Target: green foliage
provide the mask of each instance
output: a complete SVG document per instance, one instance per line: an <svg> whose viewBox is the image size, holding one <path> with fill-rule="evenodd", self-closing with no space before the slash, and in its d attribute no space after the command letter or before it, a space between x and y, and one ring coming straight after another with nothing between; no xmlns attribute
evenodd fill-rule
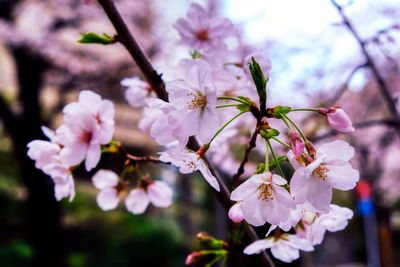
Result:
<svg viewBox="0 0 400 267"><path fill-rule="evenodd" d="M260 129L260 134L263 138L267 140L277 136L280 134L278 130L274 129L262 129L261 131Z"/></svg>
<svg viewBox="0 0 400 267"><path fill-rule="evenodd" d="M101 34L102 35L90 32L88 33L82 33L79 40L78 39L78 43L87 44L97 44L108 45L113 44L117 41L116 40L115 36L111 36L105 33Z"/></svg>
<svg viewBox="0 0 400 267"><path fill-rule="evenodd" d="M254 57L252 57L251 61L249 64L249 69L255 85L257 90L257 92L260 98L260 103L266 103L266 100L267 96L266 91L267 79L266 79L260 66L256 61Z"/></svg>
<svg viewBox="0 0 400 267"><path fill-rule="evenodd" d="M274 107L272 112L272 116L275 118L279 119L284 115L288 114L292 109L291 107L285 106L279 106L281 105Z"/></svg>

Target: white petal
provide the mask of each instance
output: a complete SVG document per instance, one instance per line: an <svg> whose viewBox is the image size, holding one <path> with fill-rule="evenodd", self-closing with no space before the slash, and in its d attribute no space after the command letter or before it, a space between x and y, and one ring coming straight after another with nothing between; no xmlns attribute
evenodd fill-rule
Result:
<svg viewBox="0 0 400 267"><path fill-rule="evenodd" d="M325 213L329 212L330 203L332 199L332 187L328 181L320 179L321 178L312 177L310 180L307 193L307 200L316 210L317 211L321 213Z"/></svg>
<svg viewBox="0 0 400 267"><path fill-rule="evenodd" d="M253 254L257 254L261 252L263 250L271 248L274 244L275 243L271 240L273 239L261 239L263 240L258 240L254 242L247 246L244 250L244 254L250 255Z"/></svg>
<svg viewBox="0 0 400 267"><path fill-rule="evenodd" d="M289 263L296 259L298 259L300 255L298 249L293 248L282 242L288 243L286 242L288 241L278 241L276 245L275 246L271 248L271 252L274 257L284 262Z"/></svg>
<svg viewBox="0 0 400 267"><path fill-rule="evenodd" d="M135 189L131 190L128 196L125 201L126 209L134 214L142 214L146 209L149 204L150 200L149 200L148 196L143 188L137 188L139 189Z"/></svg>
<svg viewBox="0 0 400 267"><path fill-rule="evenodd" d="M284 178L276 174L273 174L272 177L273 184L274 183L278 185L283 185L287 184L287 180Z"/></svg>
<svg viewBox="0 0 400 267"><path fill-rule="evenodd" d="M118 194L116 189L112 188L107 188L105 189L100 191L96 198L98 206L103 210L106 211L111 210L116 208L119 202Z"/></svg>
<svg viewBox="0 0 400 267"><path fill-rule="evenodd" d="M173 191L172 190L165 182L159 181L155 181L155 182L151 184L147 187L147 191L149 199L154 206L162 208L165 208L170 206L172 202Z"/></svg>
<svg viewBox="0 0 400 267"><path fill-rule="evenodd" d="M292 177L290 183L290 192L294 199L296 203L300 204L305 202L306 200L306 196L308 189L308 185L310 181L310 178L306 175L305 168L303 167L299 167L295 172Z"/></svg>
<svg viewBox="0 0 400 267"><path fill-rule="evenodd" d="M327 165L328 170L327 174L329 181L334 188L341 190L345 190L345 191L353 189L356 185L356 184L359 180L359 173L357 170L353 169L350 163L346 163L343 165Z"/></svg>
<svg viewBox="0 0 400 267"><path fill-rule="evenodd" d="M212 174L207 165L200 159L200 163L199 170L205 179L210 185L212 187L217 191L219 192L220 191L220 187L217 180Z"/></svg>
<svg viewBox="0 0 400 267"><path fill-rule="evenodd" d="M326 156L326 162L337 160L349 161L354 155L354 148L350 146L347 142L341 140L337 140L332 142L324 144L318 149L317 150L317 157L324 155Z"/></svg>
<svg viewBox="0 0 400 267"><path fill-rule="evenodd" d="M248 223L253 225L256 226L260 226L266 224L266 220L262 213L264 208L265 208L266 202L267 201L259 200L258 194L254 194L244 200L242 204L242 207L244 218Z"/></svg>
<svg viewBox="0 0 400 267"><path fill-rule="evenodd" d="M231 194L231 200L238 201L239 201L243 200L256 193L260 185L264 183L264 178L263 180L264 175L263 174L261 175L255 175L251 177L237 187Z"/></svg>
<svg viewBox="0 0 400 267"><path fill-rule="evenodd" d="M106 170L102 169L98 171L97 171L95 175L92 177L92 181L94 185L96 188L101 190L103 189L115 187L118 183L118 175L114 172L110 170Z"/></svg>
<svg viewBox="0 0 400 267"><path fill-rule="evenodd" d="M101 156L101 149L100 144L96 144L98 143L94 144L91 144L88 149L86 154L85 167L86 171L89 171L96 167L100 160Z"/></svg>

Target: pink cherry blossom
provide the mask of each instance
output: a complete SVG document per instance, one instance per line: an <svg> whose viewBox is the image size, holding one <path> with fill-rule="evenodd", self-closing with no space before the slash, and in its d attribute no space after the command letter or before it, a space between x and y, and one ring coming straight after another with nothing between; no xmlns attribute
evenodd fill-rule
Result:
<svg viewBox="0 0 400 267"><path fill-rule="evenodd" d="M108 144L112 139L114 132L114 107L111 101L106 100L102 100L100 96L90 91L82 91L79 96L79 101L68 105L64 109L64 117L65 123L57 130L57 134L63 137L62 142L63 147L60 154L63 160L66 164L71 166L79 164L85 159L85 167L88 172L97 165L101 156L101 145Z"/></svg>
<svg viewBox="0 0 400 267"><path fill-rule="evenodd" d="M331 204L330 207L329 213L325 214L315 214L314 212L313 220L308 220L303 216L302 220L303 222L303 226L297 230L297 235L306 239L310 241L314 245L318 245L322 243L324 236L326 231L333 232L341 231L348 225L348 221L353 217L353 213L350 209Z"/></svg>
<svg viewBox="0 0 400 267"><path fill-rule="evenodd" d="M197 155L196 153L187 151L187 150L178 151L170 150L172 151L167 151L160 153L159 159L164 162L169 162L176 166L182 174L186 174L194 172L199 170L205 179L216 191L220 191L220 187L217 180L210 171L207 165L202 158Z"/></svg>
<svg viewBox="0 0 400 267"><path fill-rule="evenodd" d="M317 151L316 158L312 163L305 167L299 167L293 175L290 186L292 194L297 204L306 202L312 206L317 212L326 213L329 211L329 207L332 197L332 189L347 190L353 189L359 179L359 174L357 170L353 169L351 165L348 161L354 156L354 149L347 143L343 141L336 141L322 145Z"/></svg>
<svg viewBox="0 0 400 267"><path fill-rule="evenodd" d="M308 251L313 251L314 249L313 245L307 240L291 234L284 234L279 237L270 237L260 240L254 242L245 248L244 253L248 255L253 254L260 253L266 249L270 249L273 256L278 259L284 262L289 263L299 258L299 250Z"/></svg>
<svg viewBox="0 0 400 267"><path fill-rule="evenodd" d="M145 188L140 187L135 189L131 190L128 196L125 201L126 209L134 214L140 214L144 212L147 208L150 203L151 203L156 207L162 208L166 208L170 206L172 202L173 191L165 182L161 181L155 181L150 184Z"/></svg>
<svg viewBox="0 0 400 267"><path fill-rule="evenodd" d="M142 80L138 77L134 77L132 78L126 78L121 81L121 85L125 87L128 87L125 92L125 98L129 104L131 106L137 108L141 108L145 106L146 104L146 99L149 95L151 91L151 86L146 82Z"/></svg>
<svg viewBox="0 0 400 267"><path fill-rule="evenodd" d="M328 109L322 108L318 109L318 111L322 114L326 116L328 124L330 125L330 127L340 132L347 133L353 132L354 128L350 119L343 109L339 107L333 107Z"/></svg>
<svg viewBox="0 0 400 267"><path fill-rule="evenodd" d="M33 160L35 160L35 167L39 169L43 169L46 165L51 164L53 161L53 157L57 156L61 150L60 146L54 143L48 141L40 140L34 140L27 144L28 150L28 156Z"/></svg>
<svg viewBox="0 0 400 267"><path fill-rule="evenodd" d="M180 115L180 113L175 106L167 102L154 98L146 100L147 105L144 111L144 117L140 122L139 126L142 130L146 131L155 139L158 144L166 146L175 146L183 149L186 145L190 134L184 126L183 118Z"/></svg>
<svg viewBox="0 0 400 267"><path fill-rule="evenodd" d="M290 147L296 157L301 157L302 154L305 148L305 145L303 141L299 135L294 131L290 131L289 135L290 137Z"/></svg>
<svg viewBox="0 0 400 267"><path fill-rule="evenodd" d="M249 223L255 226L259 226L263 225L267 222L276 225L287 220L290 214L291 209L293 205L292 198L287 190L281 186L287 184L287 180L278 175L267 172L265 173L257 174L251 177L232 192L231 196L231 200L238 201L243 201L242 206L244 219Z"/></svg>
<svg viewBox="0 0 400 267"><path fill-rule="evenodd" d="M241 222L244 218L242 209L241 204L242 206L242 202L238 202L232 206L229 210L228 215L231 220L236 223L237 223Z"/></svg>
<svg viewBox="0 0 400 267"><path fill-rule="evenodd" d="M99 194L97 196L96 200L98 205L102 210L106 211L114 209L118 206L119 202L118 192L117 185L119 184L119 180L118 176L115 172L108 170L100 169L102 170L97 171L95 175L92 177L92 181L95 187L100 190Z"/></svg>
<svg viewBox="0 0 400 267"><path fill-rule="evenodd" d="M216 104L217 100L216 95L216 89L212 81L211 70L207 62L198 58L197 60L186 60L182 61L182 66L184 74L184 79L167 83L166 88L169 93L169 102L179 110L179 117L181 118L182 128L182 133L189 135L197 135L201 141L205 143L209 141L220 125L220 119L216 110Z"/></svg>
<svg viewBox="0 0 400 267"><path fill-rule="evenodd" d="M189 45L192 49L203 52L206 51L210 51L214 52L225 49L226 45L222 42L225 38L232 34L233 27L231 22L225 18L213 17L198 4L192 4L189 9L186 18L181 18L176 21L174 25L175 29L179 32L183 43Z"/></svg>

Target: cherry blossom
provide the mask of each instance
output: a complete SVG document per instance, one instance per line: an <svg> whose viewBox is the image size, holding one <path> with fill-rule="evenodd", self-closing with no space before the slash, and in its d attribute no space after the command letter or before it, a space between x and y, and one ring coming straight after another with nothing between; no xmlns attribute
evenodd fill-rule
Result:
<svg viewBox="0 0 400 267"><path fill-rule="evenodd" d="M303 152L305 148L305 145L303 141L299 135L294 131L290 131L289 135L290 139L290 147L296 157L301 157L301 155Z"/></svg>
<svg viewBox="0 0 400 267"><path fill-rule="evenodd" d="M217 131L220 124L220 120L216 110L216 104L217 100L216 95L216 89L213 83L212 79L210 66L204 60L199 59L195 60L184 60L181 65L184 72L184 80L178 80L168 83L166 88L169 93L169 100L171 104L178 108L182 124L183 122L182 133L189 135L197 135L201 141L205 143L209 141L213 134Z"/></svg>
<svg viewBox="0 0 400 267"><path fill-rule="evenodd" d="M278 237L270 237L260 240L254 242L245 248L244 253L248 255L253 254L261 253L264 249L270 249L273 256L278 259L284 262L289 263L299 258L299 250L308 251L313 251L314 249L313 245L307 240L291 234L283 234Z"/></svg>
<svg viewBox="0 0 400 267"><path fill-rule="evenodd" d="M195 153L184 150L180 151L173 150L167 151L160 153L160 160L164 162L169 162L176 166L182 174L186 174L194 172L199 170L205 179L216 191L220 191L220 187L217 180L214 176L210 171L205 161Z"/></svg>
<svg viewBox="0 0 400 267"><path fill-rule="evenodd" d="M141 108L145 106L146 104L146 99L149 95L151 91L151 86L146 82L142 80L138 77L135 77L131 78L126 78L121 81L121 85L127 88L125 92L125 98L129 104L131 106L137 108Z"/></svg>
<svg viewBox="0 0 400 267"><path fill-rule="evenodd" d="M125 201L126 209L134 214L142 214L147 208L150 203L157 207L162 208L166 208L170 206L172 202L173 191L165 182L161 181L152 182L144 188L145 187L139 187L131 190Z"/></svg>
<svg viewBox="0 0 400 267"><path fill-rule="evenodd" d="M242 221L244 219L242 207L242 202L238 202L232 206L229 210L228 215L231 220L236 223L238 223Z"/></svg>
<svg viewBox="0 0 400 267"><path fill-rule="evenodd" d="M179 33L182 39L182 42L188 45L193 49L202 52L207 51L211 51L215 52L224 49L226 46L223 41L227 37L232 34L233 27L231 22L225 18L213 17L198 4L191 4L188 11L186 18L181 18L176 21L174 25L175 28Z"/></svg>
<svg viewBox="0 0 400 267"><path fill-rule="evenodd" d="M347 190L353 189L359 179L359 174L357 170L353 169L351 165L348 161L354 156L354 149L347 143L339 140L324 144L316 151L316 159L306 167L299 167L294 173L290 183L291 193L294 197L296 203L301 203L308 202L317 212L326 213L329 211L329 207L332 197L332 189Z"/></svg>
<svg viewBox="0 0 400 267"><path fill-rule="evenodd" d="M108 144L111 140L114 133L114 107L111 101L106 100L102 100L100 96L90 91L82 91L79 96L79 102L71 103L64 108L64 115L65 123L57 130L57 134L63 136L62 141L63 148L60 153L63 160L66 164L71 166L79 164L85 159L85 167L88 172L97 165L101 156L101 145Z"/></svg>
<svg viewBox="0 0 400 267"><path fill-rule="evenodd" d="M325 214L314 214L313 220L302 219L303 222L302 227L298 227L297 233L299 236L305 238L310 241L313 245L317 245L322 243L324 236L326 231L333 232L340 231L347 227L349 221L353 216L353 211L347 208L331 204L330 207L329 213Z"/></svg>
<svg viewBox="0 0 400 267"><path fill-rule="evenodd" d="M259 226L263 225L267 222L276 225L287 220L290 214L291 209L293 205L292 198L287 190L281 186L287 184L286 180L280 176L269 172L258 174L251 177L232 192L231 196L231 200L238 201L243 201L242 206L244 219L249 223L255 226Z"/></svg>
<svg viewBox="0 0 400 267"><path fill-rule="evenodd" d="M334 107L327 109L323 108L319 108L318 110L321 114L325 115L328 123L330 127L340 132L347 133L353 132L354 128L350 119L343 109L339 107Z"/></svg>
<svg viewBox="0 0 400 267"><path fill-rule="evenodd" d="M115 172L108 170L100 169L102 170L97 171L95 175L92 177L92 181L95 187L100 190L99 194L97 196L96 200L98 205L102 210L106 211L114 209L118 206L119 201L118 192L118 188L119 180L118 176Z"/></svg>

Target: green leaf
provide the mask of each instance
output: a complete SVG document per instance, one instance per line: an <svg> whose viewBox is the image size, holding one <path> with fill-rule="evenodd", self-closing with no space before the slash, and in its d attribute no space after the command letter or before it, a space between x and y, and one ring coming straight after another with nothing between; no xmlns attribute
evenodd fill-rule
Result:
<svg viewBox="0 0 400 267"><path fill-rule="evenodd" d="M242 112L248 111L250 110L250 106L247 104L240 104L236 106L237 109Z"/></svg>
<svg viewBox="0 0 400 267"><path fill-rule="evenodd" d="M277 163L279 163L280 165L281 162L288 161L287 157L285 156L280 156L275 159L277 160L273 160L269 162L269 169L271 170L277 167Z"/></svg>
<svg viewBox="0 0 400 267"><path fill-rule="evenodd" d="M104 33L101 35L94 33L88 32L90 33L82 33L80 37L81 37L78 41L79 43L86 44L99 44L106 45L113 44L117 41L116 40L115 36L111 36L105 33Z"/></svg>
<svg viewBox="0 0 400 267"><path fill-rule="evenodd" d="M264 172L265 168L265 164L263 163L259 163L257 166L257 170L256 170L255 174L259 174Z"/></svg>
<svg viewBox="0 0 400 267"><path fill-rule="evenodd" d="M202 54L198 51L194 51L190 53L193 60L194 59L198 59L202 57Z"/></svg>
<svg viewBox="0 0 400 267"><path fill-rule="evenodd" d="M260 98L260 102L261 108L265 108L266 98L266 87L267 81L260 66L256 61L254 57L252 57L251 61L249 64L249 69L255 85L257 90L257 92Z"/></svg>
<svg viewBox="0 0 400 267"><path fill-rule="evenodd" d="M260 129L260 134L263 138L267 140L272 138L273 137L278 136L280 134L278 130L274 129L262 129L261 131Z"/></svg>
<svg viewBox="0 0 400 267"><path fill-rule="evenodd" d="M273 115L273 117L278 119L282 117L282 115L285 115L289 113L292 109L291 107L285 106L277 106L273 108L272 117Z"/></svg>

